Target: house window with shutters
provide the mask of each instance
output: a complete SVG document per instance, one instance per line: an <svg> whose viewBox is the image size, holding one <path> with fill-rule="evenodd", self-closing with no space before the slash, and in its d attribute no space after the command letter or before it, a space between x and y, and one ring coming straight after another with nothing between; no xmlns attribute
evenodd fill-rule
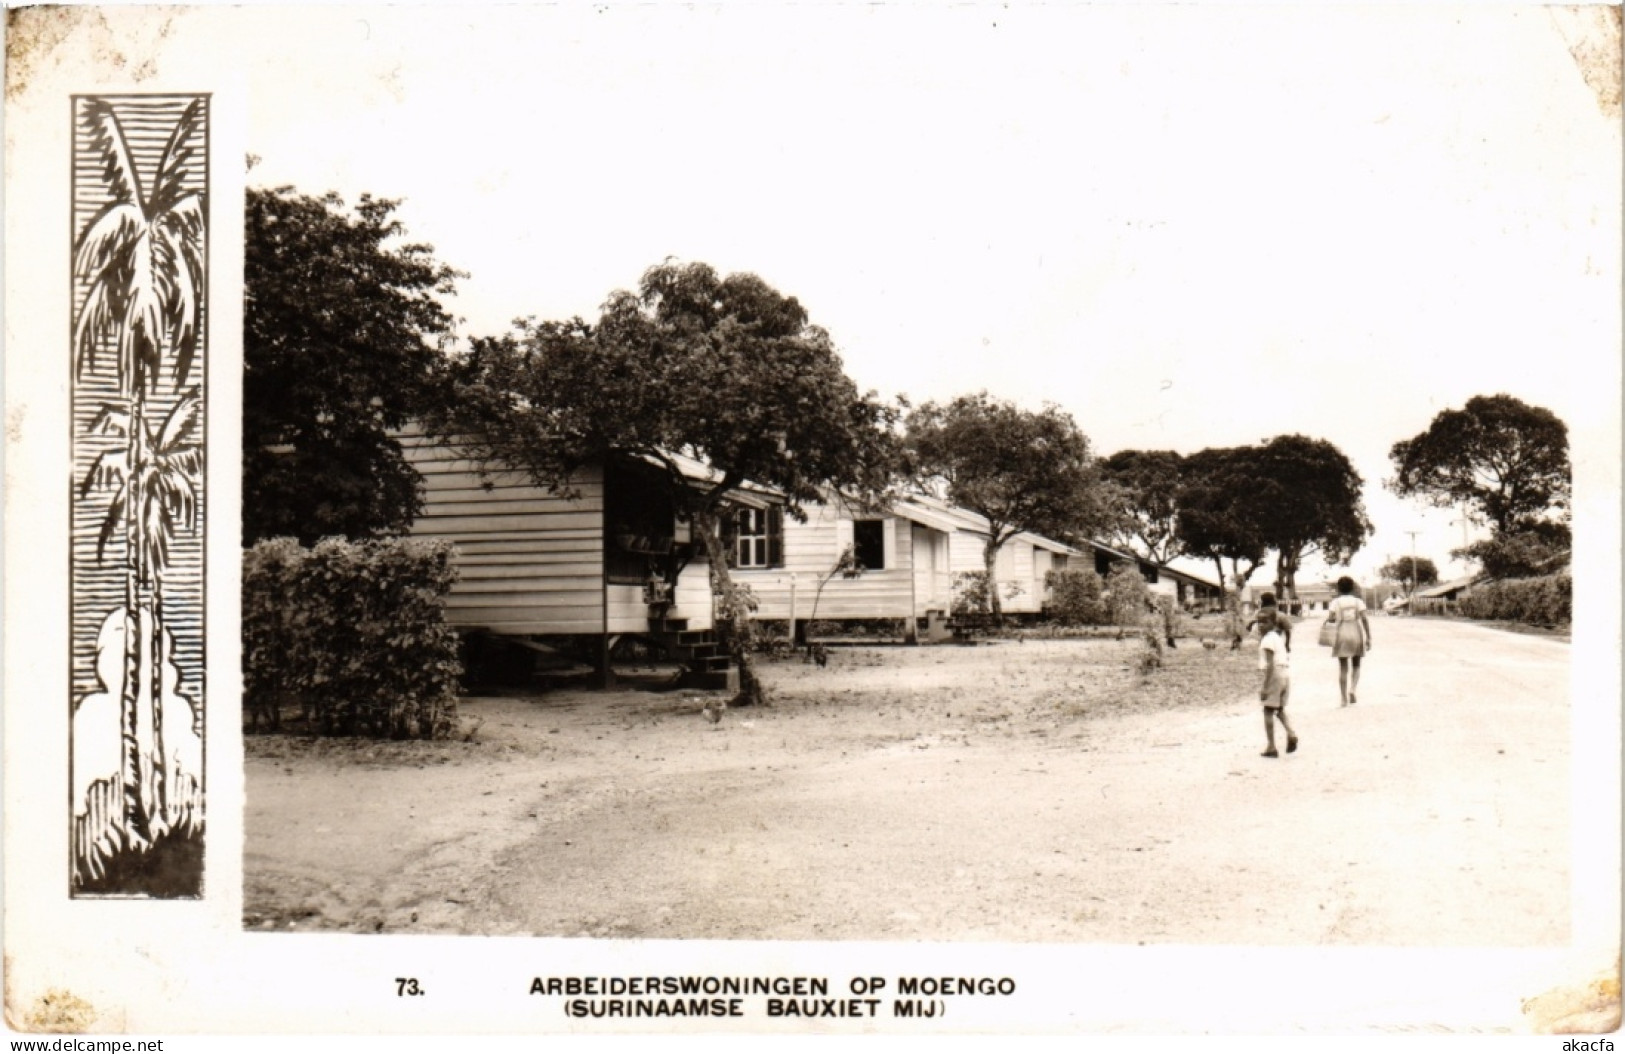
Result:
<svg viewBox="0 0 1625 1054"><path fill-rule="evenodd" d="M783 530L782 509L776 506L766 509L743 508L738 511L735 523L736 533L732 548L735 566L739 568L763 568L783 566Z"/></svg>

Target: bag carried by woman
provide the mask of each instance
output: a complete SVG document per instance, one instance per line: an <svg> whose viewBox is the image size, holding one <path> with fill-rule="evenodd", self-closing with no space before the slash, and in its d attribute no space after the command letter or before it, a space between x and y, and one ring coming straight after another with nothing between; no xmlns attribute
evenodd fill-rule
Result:
<svg viewBox="0 0 1625 1054"><path fill-rule="evenodd" d="M1319 629L1318 642L1320 646L1329 647L1334 646L1337 636L1337 616L1335 612L1328 616Z"/></svg>

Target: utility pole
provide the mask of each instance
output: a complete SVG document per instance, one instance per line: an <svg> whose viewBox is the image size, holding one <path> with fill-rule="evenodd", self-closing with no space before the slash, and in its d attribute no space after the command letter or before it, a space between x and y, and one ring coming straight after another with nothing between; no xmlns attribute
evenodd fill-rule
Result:
<svg viewBox="0 0 1625 1054"><path fill-rule="evenodd" d="M1416 542L1417 535L1422 532L1416 530L1409 530L1405 532L1411 537L1411 548L1412 562L1409 569L1411 581L1409 612L1414 616L1416 611L1417 567Z"/></svg>

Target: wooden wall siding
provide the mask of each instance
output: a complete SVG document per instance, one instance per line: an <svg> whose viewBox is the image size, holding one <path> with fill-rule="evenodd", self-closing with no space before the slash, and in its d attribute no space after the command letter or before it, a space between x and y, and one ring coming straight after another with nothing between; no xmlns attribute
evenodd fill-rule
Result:
<svg viewBox="0 0 1625 1054"><path fill-rule="evenodd" d="M642 585L611 583L606 586L606 603L608 607L607 627L610 633L641 633L649 630L648 610Z"/></svg>
<svg viewBox="0 0 1625 1054"><path fill-rule="evenodd" d="M1040 611L1043 601L1043 576L1035 577L1034 544L1018 536L1002 545L994 568L1000 592L1001 610L1008 613L1031 613ZM983 552L985 537L970 531L955 531L950 540L950 568L953 576L968 572L981 572L985 570ZM1022 593L1011 599L1005 591L1011 581L1021 585Z"/></svg>
<svg viewBox="0 0 1625 1054"><path fill-rule="evenodd" d="M979 572L985 570L983 551L985 540L982 536L970 531L960 530L950 535L949 568L954 575L970 572Z"/></svg>
<svg viewBox="0 0 1625 1054"><path fill-rule="evenodd" d="M901 569L912 569L915 561L913 529L915 525L910 521L900 518L895 518L888 521L887 541L888 551L887 555L888 567L895 567Z"/></svg>
<svg viewBox="0 0 1625 1054"><path fill-rule="evenodd" d="M450 538L458 547L460 578L447 601L447 618L454 626L517 634L601 634L604 630L603 540L602 533L603 484L601 470L585 470L574 483L579 494L569 499L548 493L516 472L494 474L487 489L474 464L418 435L400 437L407 457L424 477L425 509L411 529L415 536ZM647 626L641 591L637 592L640 629Z"/></svg>
<svg viewBox="0 0 1625 1054"><path fill-rule="evenodd" d="M912 575L901 570L868 571L856 579L834 578L825 586L817 608L817 619L900 618L909 615L913 602ZM757 619L784 619L790 617L791 591L790 572L784 569L748 571L748 576L735 571L736 579L750 586L758 600ZM795 617L804 620L811 616L820 574L796 572L794 593Z"/></svg>
<svg viewBox="0 0 1625 1054"><path fill-rule="evenodd" d="M785 567L764 569L734 569L734 579L751 587L758 601L757 619L785 619L791 617L791 574L795 576L794 594L795 618L806 619L811 615L819 581L832 569L841 551L852 542L852 515L844 509L821 504L806 506L808 521L804 524L787 515L784 522ZM916 607L912 564L914 552L910 522L896 517L885 517L884 550L886 568L866 571L854 580L836 576L825 586L817 608L818 619L901 618L924 612Z"/></svg>
<svg viewBox="0 0 1625 1054"><path fill-rule="evenodd" d="M1051 593L1047 580L1049 571L1055 566L1054 559L1055 554L1036 546L1029 546L1031 557L1032 577L1035 595L1040 607L1050 599Z"/></svg>
<svg viewBox="0 0 1625 1054"><path fill-rule="evenodd" d="M917 524L912 524L910 533L914 581L914 603L917 615L932 611L950 611L952 597L952 575L948 570L947 548L950 541L945 533Z"/></svg>
<svg viewBox="0 0 1625 1054"><path fill-rule="evenodd" d="M690 630L704 630L713 628L712 597L708 562L696 556L684 569L679 578L672 607L668 612L668 619L686 619ZM650 630L649 614L642 585L611 583L605 588L608 607L608 629L610 633L646 633Z"/></svg>
<svg viewBox="0 0 1625 1054"><path fill-rule="evenodd" d="M692 561L683 569L674 592L671 617L687 619L689 630L704 630L713 628L713 598L708 560L702 556L696 555Z"/></svg>
<svg viewBox="0 0 1625 1054"><path fill-rule="evenodd" d="M1013 598L1008 598L1001 592L1002 610L1012 613L1039 612L1043 602L1043 582L1041 577L1035 577L1034 545L1018 537L1010 540L1002 547L999 571L999 586L1002 591L1012 582L1019 584L1023 592ZM1007 556L1008 566L1004 562Z"/></svg>

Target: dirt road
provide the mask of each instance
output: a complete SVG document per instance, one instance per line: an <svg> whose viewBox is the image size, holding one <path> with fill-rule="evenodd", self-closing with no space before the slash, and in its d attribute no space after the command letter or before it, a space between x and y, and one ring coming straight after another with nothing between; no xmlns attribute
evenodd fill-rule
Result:
<svg viewBox="0 0 1625 1054"><path fill-rule="evenodd" d="M466 711L484 718L479 742L383 756L375 765L317 751L249 758L245 926L614 937L1524 946L1569 939L1569 763L1568 644L1456 623L1378 618L1357 706L1338 709L1335 665L1305 622L1296 641L1292 711L1303 745L1295 755L1264 760L1258 704L1246 689L1150 711L1071 713L1067 688L1086 676L1133 676L1124 662L1085 668L1106 643L1066 641L840 652L821 674L797 662L766 668L776 705L705 725L694 699L679 695L562 693L528 700L471 700ZM1234 663L1232 685L1251 685L1253 653L1203 652L1186 641L1180 662Z"/></svg>

